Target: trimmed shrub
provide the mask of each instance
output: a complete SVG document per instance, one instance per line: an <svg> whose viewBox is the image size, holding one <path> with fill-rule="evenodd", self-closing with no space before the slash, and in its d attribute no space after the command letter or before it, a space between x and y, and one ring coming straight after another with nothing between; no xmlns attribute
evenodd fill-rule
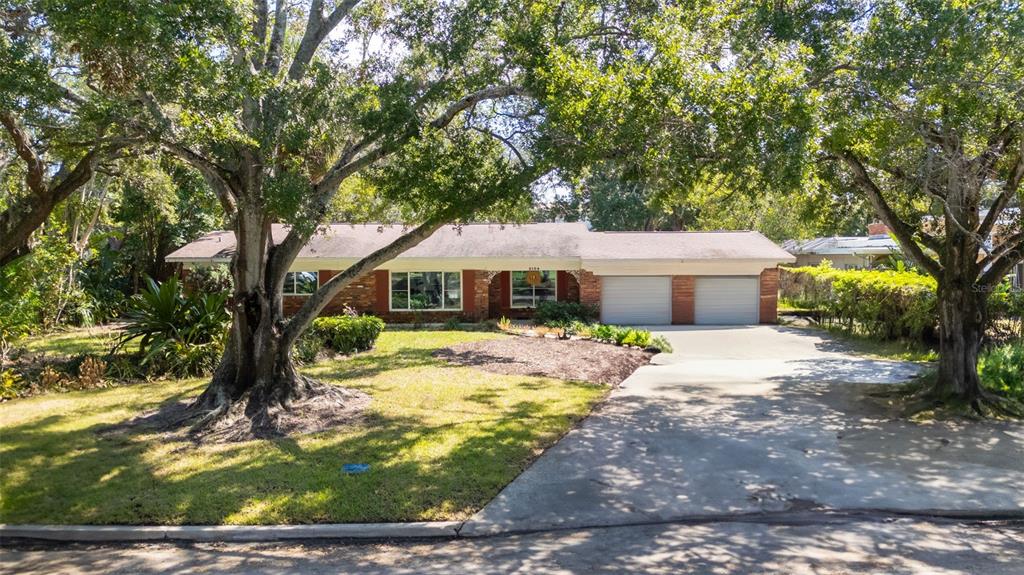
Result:
<svg viewBox="0 0 1024 575"><path fill-rule="evenodd" d="M534 323L550 327L565 327L574 322L587 323L597 318L598 314L597 309L593 306L577 302L565 301L543 301L537 305L534 316Z"/></svg>
<svg viewBox="0 0 1024 575"><path fill-rule="evenodd" d="M820 266L784 269L780 279L781 297L799 307L816 310L824 323L843 328L851 332L859 331L881 339L907 338L917 340L926 340L932 337L937 326L937 308L936 283L933 278L911 271L875 270L836 270L825 264Z"/></svg>
<svg viewBox="0 0 1024 575"><path fill-rule="evenodd" d="M937 283L934 278L913 271L893 270L835 270L826 261L817 267L783 268L780 278L780 296L782 301L798 309L813 310L824 324L877 338L889 340L901 338L922 341L932 340L938 326ZM985 331L997 339L1020 338L1024 330L1024 291L1012 289L1007 281L1000 284L990 295L987 302L989 323Z"/></svg>
<svg viewBox="0 0 1024 575"><path fill-rule="evenodd" d="M372 315L356 316L344 315L346 316L335 316L321 317L314 320L310 329L313 335L321 337L326 347L338 353L347 354L372 349L376 340L385 327L384 321Z"/></svg>

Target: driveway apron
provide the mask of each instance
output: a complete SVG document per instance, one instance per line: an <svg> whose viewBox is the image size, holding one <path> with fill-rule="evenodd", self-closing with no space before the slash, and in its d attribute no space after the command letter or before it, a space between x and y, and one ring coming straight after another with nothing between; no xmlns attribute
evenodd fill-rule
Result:
<svg viewBox="0 0 1024 575"><path fill-rule="evenodd" d="M701 517L791 510L1024 511L1024 427L1018 424L949 422L915 423L890 419L866 405L859 395L865 384L902 382L919 372L918 365L859 357L814 332L770 326L745 327L654 329L671 340L676 352L657 356L653 364L640 368L610 395L606 403L541 457L462 527L461 535L479 535L515 531L639 523Z"/></svg>

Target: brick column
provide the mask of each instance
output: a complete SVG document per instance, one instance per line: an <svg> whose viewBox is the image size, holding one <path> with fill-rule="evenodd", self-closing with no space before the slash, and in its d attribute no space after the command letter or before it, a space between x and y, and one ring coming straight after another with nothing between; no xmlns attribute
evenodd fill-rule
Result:
<svg viewBox="0 0 1024 575"><path fill-rule="evenodd" d="M672 325L689 325L694 323L695 319L695 280L694 276L673 276L671 285L672 295Z"/></svg>
<svg viewBox="0 0 1024 575"><path fill-rule="evenodd" d="M480 320L486 319L489 314L489 301L490 283L488 270L475 270L472 279L473 291L472 296L475 300L474 304L475 312L474 318Z"/></svg>
<svg viewBox="0 0 1024 575"><path fill-rule="evenodd" d="M462 270L462 289L463 315L469 318L480 320L486 318L489 312L489 291L488 272L483 270Z"/></svg>
<svg viewBox="0 0 1024 575"><path fill-rule="evenodd" d="M579 275L580 293L580 302L600 309L601 299L601 278L586 270L581 270Z"/></svg>
<svg viewBox="0 0 1024 575"><path fill-rule="evenodd" d="M760 275L759 287L760 295L759 315L761 324L772 324L777 323L778 306L779 268L770 268L762 271Z"/></svg>
<svg viewBox="0 0 1024 575"><path fill-rule="evenodd" d="M377 315L384 317L389 313L390 284L389 273L387 270L376 270L373 272L374 294L374 310Z"/></svg>

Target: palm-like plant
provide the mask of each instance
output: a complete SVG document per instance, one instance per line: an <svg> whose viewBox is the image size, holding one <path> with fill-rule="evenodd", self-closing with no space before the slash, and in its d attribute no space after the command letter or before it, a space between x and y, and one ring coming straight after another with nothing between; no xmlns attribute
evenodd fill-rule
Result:
<svg viewBox="0 0 1024 575"><path fill-rule="evenodd" d="M147 289L132 299L126 318L128 324L114 350L138 339L142 365L169 371L177 375L195 375L210 371L223 348L223 341L230 318L226 306L227 294L183 294L178 279L172 278L161 284L147 277Z"/></svg>

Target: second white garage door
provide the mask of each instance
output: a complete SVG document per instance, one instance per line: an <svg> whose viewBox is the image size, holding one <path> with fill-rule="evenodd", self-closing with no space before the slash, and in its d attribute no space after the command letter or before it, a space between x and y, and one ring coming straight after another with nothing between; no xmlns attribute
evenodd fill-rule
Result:
<svg viewBox="0 0 1024 575"><path fill-rule="evenodd" d="M623 325L661 325L671 323L671 278L663 276L603 276L601 286L601 319L603 323Z"/></svg>
<svg viewBox="0 0 1024 575"><path fill-rule="evenodd" d="M759 286L758 277L697 277L695 284L695 323L707 325L741 325L758 323Z"/></svg>

